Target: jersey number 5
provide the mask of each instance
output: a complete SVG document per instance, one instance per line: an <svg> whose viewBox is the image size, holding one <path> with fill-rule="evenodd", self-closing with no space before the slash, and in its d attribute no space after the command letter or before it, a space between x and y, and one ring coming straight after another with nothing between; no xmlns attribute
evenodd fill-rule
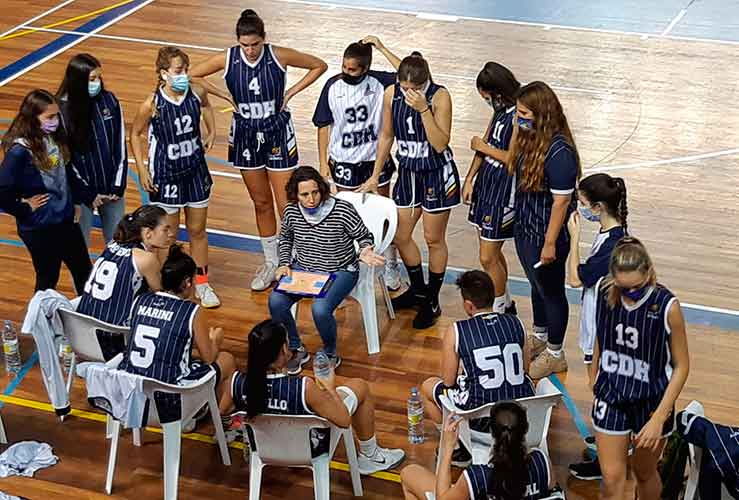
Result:
<svg viewBox="0 0 739 500"><path fill-rule="evenodd" d="M504 346L502 350L502 356L503 360L499 359L501 355L501 350L500 346L492 346L476 349L473 352L474 359L479 370L483 372L493 372L490 374L486 374L479 376L479 383L486 390L497 389L506 381L513 386L522 384L524 380L523 356L521 347L517 344L512 343Z"/></svg>
<svg viewBox="0 0 739 500"><path fill-rule="evenodd" d="M130 356L130 362L136 367L144 369L148 368L153 363L156 346L154 340L159 338L161 329L145 325L138 325L134 334L133 344Z"/></svg>
<svg viewBox="0 0 739 500"><path fill-rule="evenodd" d="M90 294L95 299L103 301L108 300L112 295L115 285L116 278L118 273L118 267L116 263L99 259L95 264L87 281L84 287L84 292Z"/></svg>

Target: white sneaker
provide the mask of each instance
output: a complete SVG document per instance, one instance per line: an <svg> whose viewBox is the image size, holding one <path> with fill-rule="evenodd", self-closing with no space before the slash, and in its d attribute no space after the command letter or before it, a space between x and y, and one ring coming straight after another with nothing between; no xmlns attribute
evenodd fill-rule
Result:
<svg viewBox="0 0 739 500"><path fill-rule="evenodd" d="M360 452L358 454L358 465L360 474L367 475L380 471L387 470L393 468L402 462L405 456L405 452L400 449L385 449L378 446L373 456L368 457Z"/></svg>
<svg viewBox="0 0 739 500"><path fill-rule="evenodd" d="M209 283L205 283L201 284L196 284L196 296L200 299L202 307L207 308L215 308L221 305L221 303L218 297Z"/></svg>
<svg viewBox="0 0 739 500"><path fill-rule="evenodd" d="M275 272L277 268L276 264L269 262L264 262L258 269L251 283L251 289L255 291L263 291L270 287L275 280Z"/></svg>
<svg viewBox="0 0 739 500"><path fill-rule="evenodd" d="M392 291L397 291L402 285L402 280L400 270L400 263L396 260L388 260L384 268L384 275L385 283L388 289Z"/></svg>

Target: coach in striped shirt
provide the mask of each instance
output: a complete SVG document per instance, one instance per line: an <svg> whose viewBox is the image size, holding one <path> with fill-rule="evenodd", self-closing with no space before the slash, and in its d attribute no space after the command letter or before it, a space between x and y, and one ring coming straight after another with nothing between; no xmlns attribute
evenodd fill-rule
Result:
<svg viewBox="0 0 739 500"><path fill-rule="evenodd" d="M276 273L276 280L290 274L291 268L314 272L335 273L335 278L326 295L313 301L312 310L314 321L324 345L323 350L336 368L340 363L336 350L337 328L333 312L355 286L359 275L359 260L371 266L383 265L385 259L373 251L374 238L351 203L331 196L329 186L316 169L303 165L292 174L286 188L289 202L284 211L279 242L279 267ZM283 323L288 330L289 347L293 355L288 364L288 373L292 375L299 373L310 358L299 337L294 319L290 310L293 304L300 300L302 296L273 291L269 299L269 307L273 320ZM360 249L357 253L355 241Z"/></svg>

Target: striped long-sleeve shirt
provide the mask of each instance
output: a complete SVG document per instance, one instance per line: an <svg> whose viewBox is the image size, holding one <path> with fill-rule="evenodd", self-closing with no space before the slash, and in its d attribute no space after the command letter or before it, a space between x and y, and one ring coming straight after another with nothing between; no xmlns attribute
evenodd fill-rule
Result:
<svg viewBox="0 0 739 500"><path fill-rule="evenodd" d="M295 264L304 270L316 272L334 272L340 270L357 270L358 255L355 245L355 240L361 249L374 244L374 238L351 203L340 199L335 199L335 205L329 214L317 224L310 224L302 214L298 205L293 203L287 205L284 212L279 244L280 266ZM295 256L293 260L293 249Z"/></svg>

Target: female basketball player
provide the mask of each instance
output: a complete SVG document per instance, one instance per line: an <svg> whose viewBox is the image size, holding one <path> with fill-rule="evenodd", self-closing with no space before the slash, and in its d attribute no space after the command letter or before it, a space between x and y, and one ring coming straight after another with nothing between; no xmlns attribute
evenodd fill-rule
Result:
<svg viewBox="0 0 739 500"><path fill-rule="evenodd" d="M96 194L104 195L107 200L97 209L101 219L103 235L106 243L112 239L115 230L125 211L125 196L128 167L125 128L122 109L115 95L105 88L102 78L102 68L99 61L90 54L78 54L69 61L63 81L57 93L69 137L73 164L82 177ZM92 226L93 210L82 204L79 223L88 246L90 230Z"/></svg>
<svg viewBox="0 0 739 500"><path fill-rule="evenodd" d="M438 297L445 273L448 257L446 229L451 209L460 203L459 176L449 144L452 119L452 103L448 90L432 81L428 64L419 53L415 52L402 60L398 69L398 82L385 91L382 129L373 174L361 187L362 191L377 191L381 173L393 143L397 139L397 158L399 166L399 176L394 188L393 197L398 207L398 227L394 241L402 257L410 279L410 289L392 300L396 309L421 307L413 322L414 328L423 329L432 326L441 313ZM412 237L415 226L422 215L425 239L429 249L429 284L425 284L419 249Z"/></svg>
<svg viewBox="0 0 739 500"><path fill-rule="evenodd" d="M251 284L251 289L260 291L268 288L274 280L279 258L277 227L273 199L277 202L278 211L281 217L287 202L285 187L293 169L298 165L298 150L291 115L287 107L289 100L317 80L327 69L326 63L316 57L290 49L265 43L266 34L263 20L250 8L242 12L236 26L237 45L226 50L226 56L220 55L194 67L191 72L192 77L204 77L221 71L229 92L224 92L203 78L202 82L210 92L232 102L235 106L229 137L229 162L241 171L242 177L255 206L255 216L265 256L265 262L258 270ZM304 68L309 70L299 81L286 90L286 72L288 67Z"/></svg>
<svg viewBox="0 0 739 500"><path fill-rule="evenodd" d="M382 124L382 109L384 90L396 82L396 72L370 70L373 46L382 52L396 70L401 60L387 49L377 37L369 36L360 41L352 43L343 51L342 72L327 81L322 91L313 116L313 123L318 128L317 137L321 176L330 176L339 191L357 189L371 176L377 154L377 143ZM393 291L401 287L401 280L397 258L397 249L392 245L385 251L386 263L383 274L386 286ZM389 196L391 177L395 170L395 163L388 157L379 180L378 193L385 197Z"/></svg>
<svg viewBox="0 0 739 500"><path fill-rule="evenodd" d="M625 237L614 247L609 266L611 277L600 281L597 289L596 338L592 369L596 371L592 416L600 464L603 476L601 498L607 500L624 498L629 446L633 442L635 448L631 461L638 499L659 498L662 490L657 466L666 437L674 428L674 405L689 374L689 355L684 320L678 300L668 289L657 283L655 269L645 247L637 238Z"/></svg>
<svg viewBox="0 0 739 500"><path fill-rule="evenodd" d="M517 182L515 200L516 221L515 230L515 243L519 259L530 283L534 322L534 334L531 338L531 350L535 358L530 367L531 378L538 379L553 373L567 370L567 364L562 347L567 326L569 310L565 289L565 269L569 245L569 235L564 224L576 205L574 190L581 173L579 157L561 104L549 86L542 82L533 82L521 88L517 97L517 136L511 147L511 160L508 165L509 173L516 175Z"/></svg>
<svg viewBox="0 0 739 500"><path fill-rule="evenodd" d="M215 139L215 118L205 90L197 85L190 85L188 73L189 57L177 47L164 47L159 50L156 65L158 81L154 94L146 99L139 109L133 124L131 143L141 184L150 194L151 203L163 207L170 219L170 224L176 234L180 218L180 209L184 209L186 226L190 241L190 250L197 264L196 293L204 308L218 307L221 303L208 281L208 242L206 230L207 215L212 181L205 158L205 152L211 148ZM146 139L144 135L148 129L149 138L148 170L144 164ZM205 138L201 140L201 115L206 128Z"/></svg>
<svg viewBox="0 0 739 500"><path fill-rule="evenodd" d="M463 201L470 204L468 221L478 228L480 261L483 269L492 277L497 294L493 308L494 312L515 314L516 310L507 285L508 273L507 263L502 252L504 241L512 239L515 219L513 179L506 167L508 160L507 152L514 132L515 96L521 86L514 75L505 67L494 62L487 62L477 77L477 88L479 93L493 110L493 115L483 139L477 136L472 138L471 147L475 153L462 190Z"/></svg>
<svg viewBox="0 0 739 500"><path fill-rule="evenodd" d="M401 472L402 487L406 500L426 500L430 498L437 500L486 500L490 499L513 500L534 500L550 496L550 490L556 486L548 456L537 447L527 452L525 438L529 427L525 409L516 401L505 401L495 405L490 412L491 432L494 444L489 463L468 466L455 484L451 482L451 459L458 437L458 421L450 420L446 423L440 448L441 460L437 475L420 465L410 465Z"/></svg>
<svg viewBox="0 0 739 500"><path fill-rule="evenodd" d="M595 286L600 279L608 274L608 265L613 248L626 233L628 213L624 180L604 173L597 173L580 180L577 193L580 204L578 212L573 212L568 221L568 228L570 235L570 252L568 264L568 284L574 288L583 288L580 319L579 342L586 366L591 364L596 332L595 317L596 294ZM580 264L580 232L581 218L591 222L599 222L600 228L594 239L589 255L584 263ZM601 473L597 460L590 460L570 465L570 472L576 477L583 480L600 479ZM592 370L588 369L588 374L592 385ZM586 441L594 439L590 436Z"/></svg>
<svg viewBox="0 0 739 500"><path fill-rule="evenodd" d="M245 412L249 418L265 413L289 415L318 415L343 428L352 425L359 444L358 457L359 473L368 474L396 467L404 459L404 450L378 447L375 431L374 398L366 381L358 378L345 380L344 385L337 387L332 370L328 378L311 378L286 375L286 367L289 356L287 344L287 330L283 324L265 320L254 326L248 337L248 361L245 372L236 371L229 384L230 390L221 401L221 408L231 411ZM318 433L311 446L321 446L323 440ZM239 420L231 416L231 429L240 425Z"/></svg>

